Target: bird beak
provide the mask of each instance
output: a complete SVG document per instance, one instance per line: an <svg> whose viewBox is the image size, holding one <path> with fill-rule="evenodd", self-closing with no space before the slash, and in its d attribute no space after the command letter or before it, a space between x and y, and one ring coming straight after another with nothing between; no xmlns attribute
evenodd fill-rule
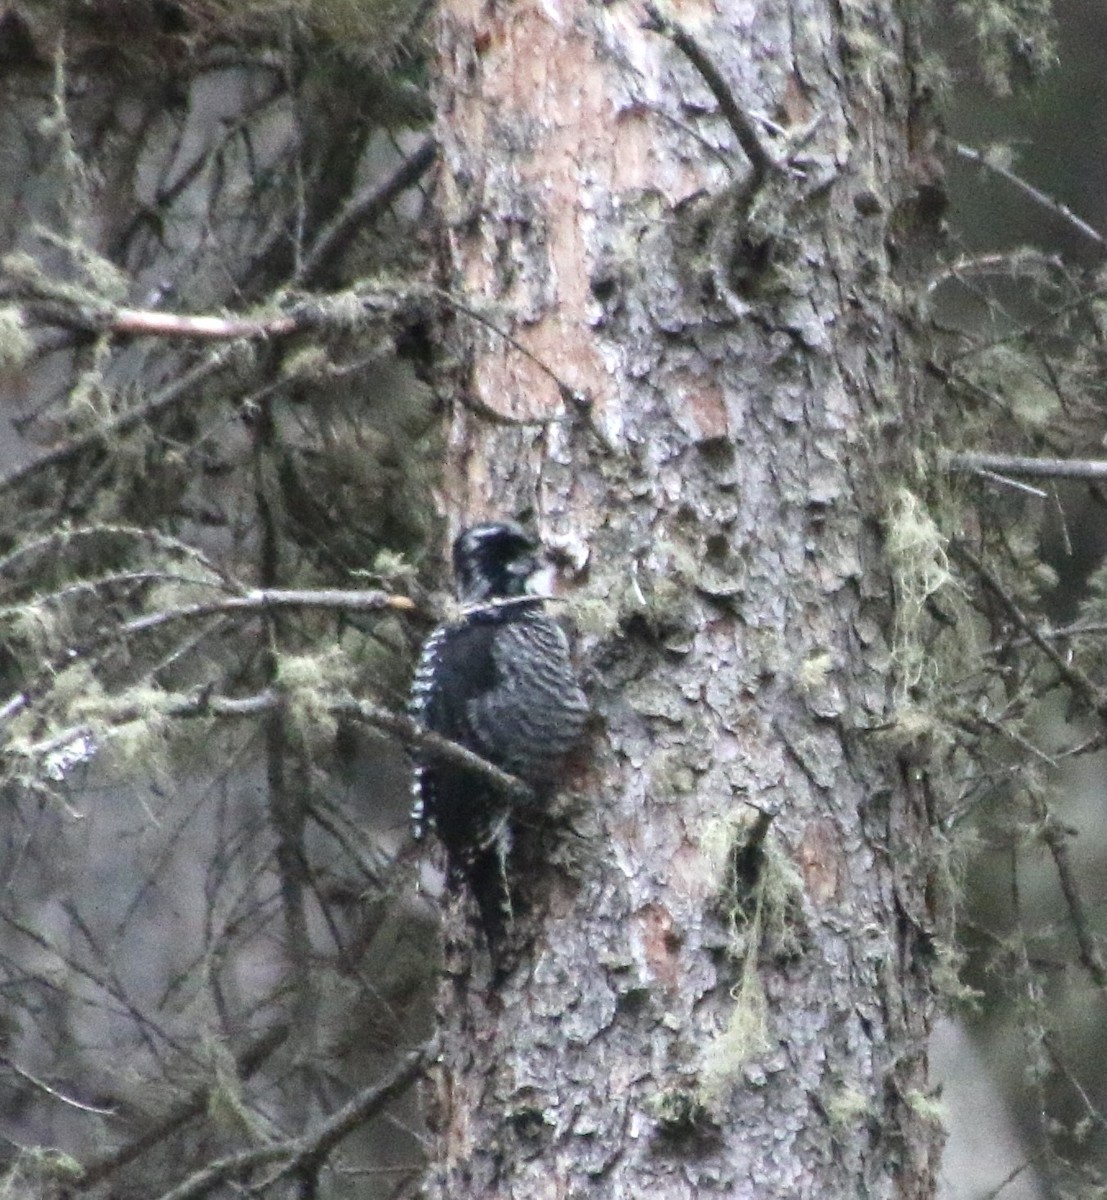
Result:
<svg viewBox="0 0 1107 1200"><path fill-rule="evenodd" d="M525 587L527 594L545 598L551 598L556 594L557 578L557 570L552 564L544 563L528 576Z"/></svg>

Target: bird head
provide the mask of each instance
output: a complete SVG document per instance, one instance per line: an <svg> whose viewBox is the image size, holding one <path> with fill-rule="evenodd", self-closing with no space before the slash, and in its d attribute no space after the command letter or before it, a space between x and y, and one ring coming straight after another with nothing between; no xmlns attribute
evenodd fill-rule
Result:
<svg viewBox="0 0 1107 1200"><path fill-rule="evenodd" d="M513 521L481 523L464 530L455 541L453 549L453 563L457 595L460 602L466 605L508 598L548 594L543 588L543 578L550 570L537 540Z"/></svg>

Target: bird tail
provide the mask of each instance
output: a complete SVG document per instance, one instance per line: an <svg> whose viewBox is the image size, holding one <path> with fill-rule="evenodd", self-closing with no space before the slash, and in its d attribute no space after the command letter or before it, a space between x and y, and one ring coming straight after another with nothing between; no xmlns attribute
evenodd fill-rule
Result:
<svg viewBox="0 0 1107 1200"><path fill-rule="evenodd" d="M509 969L507 949L513 918L512 894L509 879L509 859L511 848L510 828L505 817L486 837L468 849L461 860L450 864L449 881L454 887L463 882L476 903L478 923L491 955L494 977L503 978Z"/></svg>

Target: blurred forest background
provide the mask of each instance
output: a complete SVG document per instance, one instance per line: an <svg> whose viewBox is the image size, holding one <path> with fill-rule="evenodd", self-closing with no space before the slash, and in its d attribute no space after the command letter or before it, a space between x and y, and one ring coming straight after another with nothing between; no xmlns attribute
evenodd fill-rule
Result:
<svg viewBox="0 0 1107 1200"><path fill-rule="evenodd" d="M0 837L0 1194L201 1195L249 1168L275 1188L327 1174L329 1195L390 1196L413 1192L424 1156L413 1083L425 1058L437 957L434 908L422 895L406 832L407 762L387 714L401 707L415 649L438 612L444 531L433 497L445 426L436 380L453 369L430 330L475 319L435 284L428 5L420 3L9 3L0 13L0 668L5 817ZM1107 921L1107 803L1095 725L1055 676L1013 718L1008 755L967 800L956 833L967 893L951 1015L935 1046L952 1136L945 1174L947 1200L1092 1195L1107 1185L1107 1081L1086 1067L1107 1055L1101 1011L1107 979L1097 948ZM1026 19L994 35L1007 69L997 79L970 32L994 7L935 3L925 25L945 129L949 225L926 314L950 337L985 343L1049 324L1040 374L993 354L982 370L1020 416L1013 436L1005 404L990 411L997 448L1103 458L1106 431L1098 361L1089 357L1079 412L1049 399L1052 366L1098 349L1105 246L1058 207L1106 231L1107 10L1100 0L1059 0L1054 49L1038 34L1041 4L996 6ZM1044 558L1039 616L1058 626L1093 618L1104 597L1105 496L1094 483L1047 481L1031 496L1000 479L971 484ZM1072 884L1093 941L1072 933ZM1061 329L1046 314L1066 308L1080 317Z"/></svg>
<svg viewBox="0 0 1107 1200"><path fill-rule="evenodd" d="M424 555L439 584L441 543L431 489L441 444L441 407L428 384L427 296L395 287L395 272L423 274L432 229L423 188L432 161L425 6L147 3L7 5L0 16L0 220L0 393L0 619L3 623L5 809L0 866L4 1194L201 1195L250 1169L276 1194L309 1194L326 1167L334 1194L389 1195L412 1185L424 1161L414 1098L437 960L433 908L418 896L406 847L410 773L402 747L375 727L366 699L402 713L414 652L436 615L416 575ZM159 312L208 315L208 326L148 326Z"/></svg>
<svg viewBox="0 0 1107 1200"><path fill-rule="evenodd" d="M1098 1172L1070 1191L1050 1169L1047 1141L1075 1129L1077 1142L1101 1148L1107 1135L1102 1087L1085 1090L1086 1077L1074 1064L1098 1062L1107 1051L1101 985L1079 977L1057 946L1072 954L1066 900L1053 859L1046 853L1021 854L1001 811L997 824L982 823L983 837L967 869L963 981L979 992L936 1036L933 1069L946 1083L944 1099L951 1136L942 1170L949 1197L1002 1197L1008 1200L1099 1194ZM1107 142L1107 86L1100 52L1107 43L1107 7L1095 0L1060 0L1051 7L1056 20L1055 62L1041 74L1028 69L1035 47L1026 46L1021 77L1017 65L1006 88L992 86L966 43L935 28L932 43L952 72L943 123L953 145L948 157L950 261L1025 253L1088 283L1093 297L1101 291L1106 243L1093 237L1107 229L1104 146ZM1102 487L1057 478L1046 482L1036 505L1042 559L1055 574L1043 592L1042 611L1056 627L1065 627L1097 604L1107 540ZM1107 923L1107 757L1091 752L1047 768L1058 819L1071 834L1072 862L1101 939ZM1041 321L1049 308L1040 289L999 270L986 286L942 287L936 317L956 328L1009 329ZM1043 753L1094 739L1094 723L1076 718L1064 688L1047 697L1030 722L1035 747ZM1074 449L1077 457L1103 458L1107 437L1101 409ZM981 153L1045 195L1045 201L956 150L957 144ZM1005 936L1021 925L1024 938L1013 960ZM1062 205L1093 228L1085 231L1058 209Z"/></svg>

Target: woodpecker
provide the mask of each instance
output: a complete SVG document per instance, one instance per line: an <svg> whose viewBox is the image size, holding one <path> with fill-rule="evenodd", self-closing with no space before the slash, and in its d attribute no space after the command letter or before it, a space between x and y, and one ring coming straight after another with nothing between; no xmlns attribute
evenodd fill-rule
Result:
<svg viewBox="0 0 1107 1200"><path fill-rule="evenodd" d="M566 634L547 614L544 595L536 592L548 569L538 543L513 521L479 524L463 531L453 545L453 572L462 616L435 629L423 645L413 683L409 712L422 726L457 743L529 784L539 802L556 791L559 769L583 732L589 706L573 671ZM510 854L520 805L476 772L436 758L419 747L415 751L413 830L418 839L433 829L446 851L448 888L467 888L476 902L480 923L496 966L511 917Z"/></svg>

